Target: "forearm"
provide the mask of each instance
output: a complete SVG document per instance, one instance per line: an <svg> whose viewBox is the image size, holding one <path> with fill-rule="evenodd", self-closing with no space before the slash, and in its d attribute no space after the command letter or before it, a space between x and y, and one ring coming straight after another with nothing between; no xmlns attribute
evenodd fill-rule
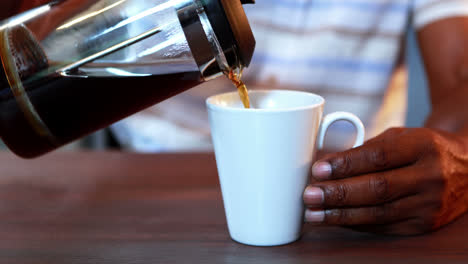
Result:
<svg viewBox="0 0 468 264"><path fill-rule="evenodd" d="M426 127L462 135L468 137L468 50L465 49L468 45L468 17L458 17L442 20L428 25L418 32L418 36L430 87L430 91L432 107L432 112L426 122Z"/></svg>
<svg viewBox="0 0 468 264"><path fill-rule="evenodd" d="M444 100L432 104L432 111L425 123L425 127L431 128L448 132L454 133L468 137L468 87L464 87L461 83L460 87L451 90Z"/></svg>

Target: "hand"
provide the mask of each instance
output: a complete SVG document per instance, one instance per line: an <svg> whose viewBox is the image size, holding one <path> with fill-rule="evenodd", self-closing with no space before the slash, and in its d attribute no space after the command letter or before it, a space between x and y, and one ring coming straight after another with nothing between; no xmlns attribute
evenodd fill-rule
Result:
<svg viewBox="0 0 468 264"><path fill-rule="evenodd" d="M312 169L312 185L308 187L304 193L304 203L310 208L306 210L306 221L319 224L347 226L362 231L389 234L409 235L422 233L434 230L454 220L468 210L468 145L461 136L422 128L414 129L394 128L367 142L361 147L344 152L330 155L315 163Z"/></svg>

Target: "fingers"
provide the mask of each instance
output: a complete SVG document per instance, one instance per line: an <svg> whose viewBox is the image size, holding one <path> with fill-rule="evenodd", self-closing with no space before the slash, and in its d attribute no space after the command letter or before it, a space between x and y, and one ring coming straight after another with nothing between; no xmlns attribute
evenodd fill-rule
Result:
<svg viewBox="0 0 468 264"><path fill-rule="evenodd" d="M344 179L316 183L306 188L303 199L306 206L316 208L338 208L349 207L372 206L382 204L404 197L406 197L418 192L418 183L417 179L419 174L419 168L415 167L407 167L399 169L385 172L368 174L361 176Z"/></svg>
<svg viewBox="0 0 468 264"><path fill-rule="evenodd" d="M368 142L363 146L340 153L330 155L315 163L312 169L312 176L317 180L321 181L335 179L339 179L396 168L401 167L416 162L421 151L421 147L419 141L415 139L411 133L403 129L393 129Z"/></svg>
<svg viewBox="0 0 468 264"><path fill-rule="evenodd" d="M305 217L306 222L329 225L352 226L367 226L369 229L372 226L396 223L402 221L412 218L418 205L418 200L413 196L396 201L377 206L352 208L343 208L323 210L311 209L306 210Z"/></svg>

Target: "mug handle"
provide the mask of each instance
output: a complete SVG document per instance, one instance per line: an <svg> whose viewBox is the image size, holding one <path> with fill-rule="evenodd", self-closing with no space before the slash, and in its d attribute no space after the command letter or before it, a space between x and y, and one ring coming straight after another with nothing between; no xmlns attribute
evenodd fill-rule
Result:
<svg viewBox="0 0 468 264"><path fill-rule="evenodd" d="M323 149L325 135L328 129L334 122L341 121L347 121L351 123L355 126L357 133L356 140L353 146L353 148L360 146L364 143L365 134L365 130L364 126L362 122L356 115L346 112L335 112L325 116L322 122L319 134L318 141L318 148L319 150Z"/></svg>

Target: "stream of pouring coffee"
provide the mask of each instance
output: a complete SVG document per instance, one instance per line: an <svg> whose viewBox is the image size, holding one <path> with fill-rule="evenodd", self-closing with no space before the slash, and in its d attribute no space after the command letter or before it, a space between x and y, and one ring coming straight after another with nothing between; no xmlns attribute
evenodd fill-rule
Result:
<svg viewBox="0 0 468 264"><path fill-rule="evenodd" d="M233 83L237 88L238 90L239 95L245 108L250 108L250 101L247 88L245 84L241 81L243 69L231 69L229 72L228 77Z"/></svg>

